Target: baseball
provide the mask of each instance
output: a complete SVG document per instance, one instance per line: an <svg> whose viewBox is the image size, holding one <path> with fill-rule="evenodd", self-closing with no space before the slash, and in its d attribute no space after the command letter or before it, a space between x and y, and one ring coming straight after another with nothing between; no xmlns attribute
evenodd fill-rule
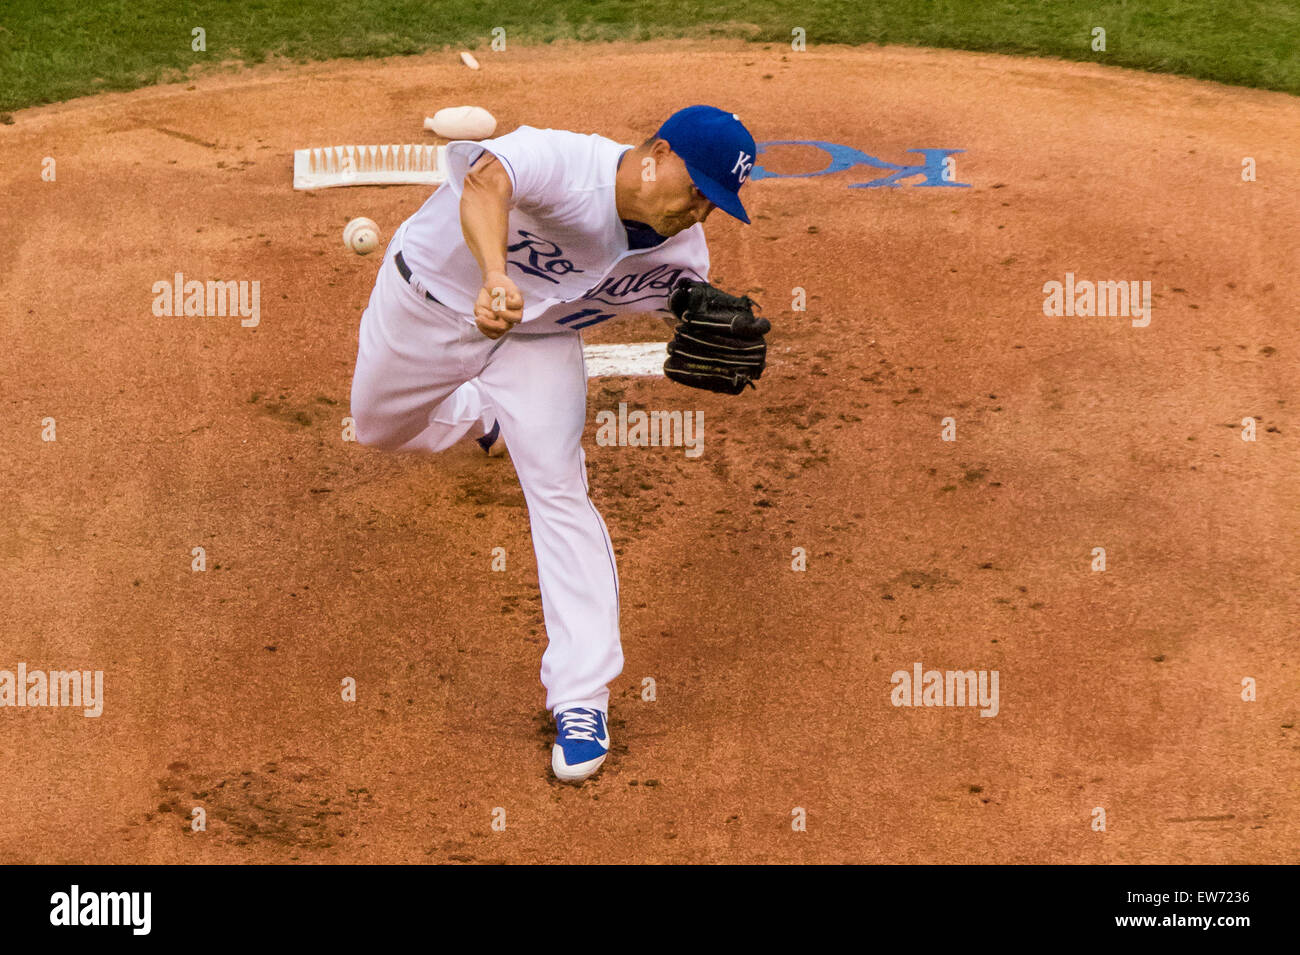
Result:
<svg viewBox="0 0 1300 955"><path fill-rule="evenodd" d="M357 217L348 222L343 232L343 239L345 246L360 255L366 255L374 251L379 246L380 230L376 223L371 219L364 217Z"/></svg>

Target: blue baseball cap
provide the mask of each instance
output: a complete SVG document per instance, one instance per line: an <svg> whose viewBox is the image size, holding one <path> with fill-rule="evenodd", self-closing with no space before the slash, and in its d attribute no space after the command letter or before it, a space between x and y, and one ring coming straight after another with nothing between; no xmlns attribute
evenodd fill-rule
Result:
<svg viewBox="0 0 1300 955"><path fill-rule="evenodd" d="M667 141L672 149L684 162L696 187L708 199L725 212L745 223L750 222L738 195L739 189L748 178L753 166L756 153L755 140L735 114L708 105L693 105L677 111L658 130L656 137Z"/></svg>

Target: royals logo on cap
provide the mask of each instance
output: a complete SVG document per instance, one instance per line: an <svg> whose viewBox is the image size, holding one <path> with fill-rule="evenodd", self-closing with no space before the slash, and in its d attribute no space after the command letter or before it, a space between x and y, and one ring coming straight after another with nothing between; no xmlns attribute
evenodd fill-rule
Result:
<svg viewBox="0 0 1300 955"><path fill-rule="evenodd" d="M673 150L684 162L697 189L720 209L745 223L750 222L737 193L749 177L757 151L754 138L735 114L708 105L695 105L675 112L660 128L655 136L667 141Z"/></svg>
<svg viewBox="0 0 1300 955"><path fill-rule="evenodd" d="M737 188L746 181L753 164L751 155L741 151L735 165L732 169L732 173L737 175Z"/></svg>

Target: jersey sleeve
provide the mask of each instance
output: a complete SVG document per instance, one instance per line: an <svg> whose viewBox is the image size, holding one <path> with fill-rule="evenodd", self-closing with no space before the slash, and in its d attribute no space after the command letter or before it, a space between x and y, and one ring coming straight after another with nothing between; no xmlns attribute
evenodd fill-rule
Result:
<svg viewBox="0 0 1300 955"><path fill-rule="evenodd" d="M481 141L457 141L447 144L446 155L448 184L459 197L462 191L464 180L474 162L486 151L493 154L507 173L513 188L511 204L532 212L554 207L566 197L565 178L566 166L558 140L548 131L522 125L512 132L498 138Z"/></svg>

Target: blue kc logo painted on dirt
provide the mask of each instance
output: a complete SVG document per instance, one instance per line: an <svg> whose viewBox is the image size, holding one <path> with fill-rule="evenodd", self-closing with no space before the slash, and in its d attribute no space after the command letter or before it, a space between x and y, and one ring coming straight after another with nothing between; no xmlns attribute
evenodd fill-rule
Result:
<svg viewBox="0 0 1300 955"><path fill-rule="evenodd" d="M774 173L756 164L749 175L751 181L773 178L806 178L824 176L863 166L888 171L887 175L869 181L849 184L849 188L899 187L904 184L919 187L969 188L972 184L954 181L954 162L948 158L966 151L961 149L921 148L907 149L907 153L919 153L923 157L921 162L908 165L901 165L882 160L852 147L836 143L811 140L789 140L760 142L757 147L760 156L772 151L772 147L791 146L810 146L823 150L828 156L828 164L820 170L797 173ZM917 177L922 179L918 182L903 182Z"/></svg>

